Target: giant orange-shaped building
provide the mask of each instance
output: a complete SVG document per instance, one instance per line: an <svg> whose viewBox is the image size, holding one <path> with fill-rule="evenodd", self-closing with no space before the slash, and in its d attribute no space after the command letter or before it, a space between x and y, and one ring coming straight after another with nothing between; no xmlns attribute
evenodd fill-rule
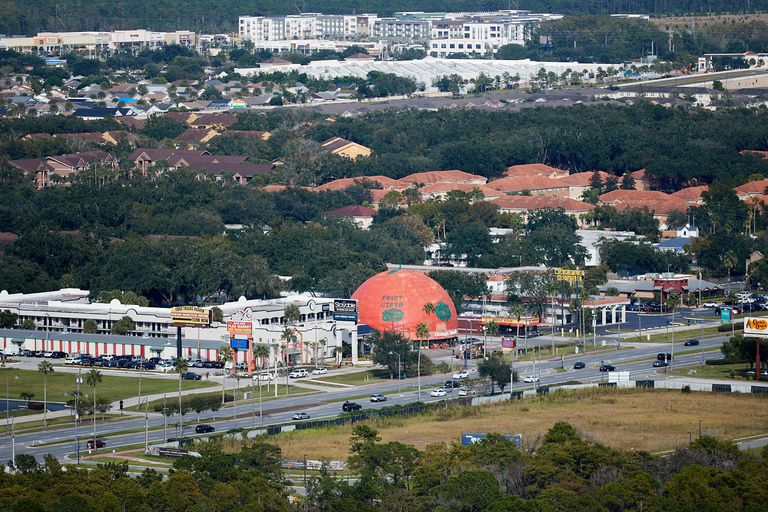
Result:
<svg viewBox="0 0 768 512"><path fill-rule="evenodd" d="M379 331L391 330L400 332L411 339L419 339L416 334L418 324L423 323L429 327L429 341L448 340L458 337L458 322L456 309L450 297L440 284L426 275L412 271L400 269L393 269L378 274L365 281L350 298L358 300L359 321ZM427 303L432 303L436 311L429 315L423 310Z"/></svg>

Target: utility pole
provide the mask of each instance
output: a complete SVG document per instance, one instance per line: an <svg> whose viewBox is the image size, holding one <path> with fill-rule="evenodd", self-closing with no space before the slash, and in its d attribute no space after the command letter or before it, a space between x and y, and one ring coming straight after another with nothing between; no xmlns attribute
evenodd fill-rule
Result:
<svg viewBox="0 0 768 512"><path fill-rule="evenodd" d="M145 399L145 451L148 446L148 399L149 398Z"/></svg>
<svg viewBox="0 0 768 512"><path fill-rule="evenodd" d="M167 442L167 414L166 399L166 395L164 395L163 400L163 413L164 423L163 428L164 438L164 442Z"/></svg>

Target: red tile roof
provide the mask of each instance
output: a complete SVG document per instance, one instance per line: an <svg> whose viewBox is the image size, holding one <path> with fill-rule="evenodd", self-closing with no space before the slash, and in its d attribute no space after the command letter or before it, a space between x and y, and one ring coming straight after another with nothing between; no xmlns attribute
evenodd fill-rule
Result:
<svg viewBox="0 0 768 512"><path fill-rule="evenodd" d="M524 177L511 177L499 179L488 183L488 186L504 192L512 192L526 190L561 189L567 189L569 185L561 180L551 178L544 176L528 176Z"/></svg>
<svg viewBox="0 0 768 512"><path fill-rule="evenodd" d="M409 184L417 183L418 184L422 183L427 184L445 182L453 182L457 183L466 182L475 182L482 181L484 184L488 179L482 176L472 174L459 170L446 170L442 171L431 171L420 173L415 173L400 179L401 182Z"/></svg>
<svg viewBox="0 0 768 512"><path fill-rule="evenodd" d="M594 205L566 197L544 196L527 196L510 195L491 200L492 203L497 205L500 209L513 210L529 210L544 209L548 208L553 209L563 208L567 212L585 212L594 209Z"/></svg>
<svg viewBox="0 0 768 512"><path fill-rule="evenodd" d="M674 211L678 211L684 213L688 208L688 203L684 201L642 200L644 199L638 199L634 200L630 200L611 205L618 211L622 211L629 208L640 208L647 207L652 212L657 215L667 215Z"/></svg>
<svg viewBox="0 0 768 512"><path fill-rule="evenodd" d="M561 179L559 180L572 186L589 186L594 172L581 172L579 173L575 173ZM598 171L602 181L604 183L608 177L613 176L612 174L602 171Z"/></svg>
<svg viewBox="0 0 768 512"><path fill-rule="evenodd" d="M569 171L558 169L544 164L537 163L533 164L525 164L509 166L503 174L504 177L527 176L537 176L537 175L554 177L555 176L560 176L564 177L568 175Z"/></svg>
<svg viewBox="0 0 768 512"><path fill-rule="evenodd" d="M437 194L453 190L457 190L468 193L472 193L477 188L485 197L499 197L505 195L505 193L486 185L479 185L467 183L435 183L433 184L427 185L418 189L421 194Z"/></svg>
<svg viewBox="0 0 768 512"><path fill-rule="evenodd" d="M680 190L671 194L670 195L679 199L685 200L689 202L693 202L701 199L702 193L710 188L706 185L702 186L698 186L688 187Z"/></svg>
<svg viewBox="0 0 768 512"><path fill-rule="evenodd" d="M600 195L599 200L606 204L611 203L615 203L633 200L660 201L685 202L684 200L659 191L651 191L625 190L619 189Z"/></svg>
<svg viewBox="0 0 768 512"><path fill-rule="evenodd" d="M737 195L752 194L762 195L768 186L768 180L757 180L745 184L735 188Z"/></svg>
<svg viewBox="0 0 768 512"><path fill-rule="evenodd" d="M326 190L343 190L356 183L360 183L366 181L372 184L374 188L405 188L409 185L389 177L381 175L376 175L374 176L364 176L348 178L343 178L332 181L319 186L314 189L319 191Z"/></svg>
<svg viewBox="0 0 768 512"><path fill-rule="evenodd" d="M371 208L366 207L359 205L351 205L327 212L328 215L333 215L355 217L371 217L378 212Z"/></svg>

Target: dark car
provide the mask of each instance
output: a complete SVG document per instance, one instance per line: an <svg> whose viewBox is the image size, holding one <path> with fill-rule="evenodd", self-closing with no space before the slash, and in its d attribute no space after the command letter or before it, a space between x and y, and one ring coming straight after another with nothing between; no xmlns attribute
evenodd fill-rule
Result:
<svg viewBox="0 0 768 512"><path fill-rule="evenodd" d="M154 370L157 366L153 363L148 361L143 363L139 363L136 367L138 369L140 368L144 370Z"/></svg>
<svg viewBox="0 0 768 512"><path fill-rule="evenodd" d="M106 447L106 445L105 441L101 440L96 440L95 442L96 448L102 448ZM94 447L94 442L93 440L89 440L86 445L87 450L88 449L93 449Z"/></svg>
<svg viewBox="0 0 768 512"><path fill-rule="evenodd" d="M342 408L343 412L347 412L359 410L362 410L362 406L360 404L346 401L342 406Z"/></svg>
<svg viewBox="0 0 768 512"><path fill-rule="evenodd" d="M700 344L699 340L695 339L689 339L691 340L687 340L684 344L684 346L695 346Z"/></svg>
<svg viewBox="0 0 768 512"><path fill-rule="evenodd" d="M579 362L581 361L574 363L573 368L574 369L584 369L586 366L584 362Z"/></svg>
<svg viewBox="0 0 768 512"><path fill-rule="evenodd" d="M21 357L22 356L27 357L34 357L35 353L34 351L26 349L25 349L20 352Z"/></svg>
<svg viewBox="0 0 768 512"><path fill-rule="evenodd" d="M153 357L149 359L149 363L150 362L156 365L161 363L162 362L162 358L158 357Z"/></svg>
<svg viewBox="0 0 768 512"><path fill-rule="evenodd" d="M653 362L653 367L666 367L670 365L665 361L659 360L658 360Z"/></svg>
<svg viewBox="0 0 768 512"><path fill-rule="evenodd" d="M54 351L51 357L57 359L62 359L67 357L67 355L65 352L61 351Z"/></svg>
<svg viewBox="0 0 768 512"><path fill-rule="evenodd" d="M195 427L195 432L198 433L205 433L214 432L215 430L216 429L212 426L207 424L200 424Z"/></svg>
<svg viewBox="0 0 768 512"><path fill-rule="evenodd" d="M661 353L657 354L657 360L664 361L671 361L672 359L672 354L670 353L664 352L666 353Z"/></svg>
<svg viewBox="0 0 768 512"><path fill-rule="evenodd" d="M201 375L194 372L187 372L182 374L182 379L185 380L201 380Z"/></svg>
<svg viewBox="0 0 768 512"><path fill-rule="evenodd" d="M215 363L211 361L206 361L203 363L203 367L206 368L213 368L215 367Z"/></svg>
<svg viewBox="0 0 768 512"><path fill-rule="evenodd" d="M603 364L599 369L600 372L606 372L615 371L615 367L611 365L607 364Z"/></svg>
<svg viewBox="0 0 768 512"><path fill-rule="evenodd" d="M450 389L462 387L459 381L457 380L447 380L444 385L445 387Z"/></svg>

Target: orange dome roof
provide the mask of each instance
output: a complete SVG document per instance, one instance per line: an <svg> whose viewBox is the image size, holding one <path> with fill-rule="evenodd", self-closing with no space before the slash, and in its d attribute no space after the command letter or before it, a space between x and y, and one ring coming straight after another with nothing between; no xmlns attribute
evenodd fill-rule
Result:
<svg viewBox="0 0 768 512"><path fill-rule="evenodd" d="M384 271L372 277L362 284L352 295L352 299L358 299L359 321L381 331L392 330L403 332L412 339L418 339L416 336L417 324L422 323L429 326L429 340L448 339L458 337L458 322L456 309L449 295L436 281L421 273L400 269ZM435 313L428 315L422 310L427 303L432 303L435 307Z"/></svg>

